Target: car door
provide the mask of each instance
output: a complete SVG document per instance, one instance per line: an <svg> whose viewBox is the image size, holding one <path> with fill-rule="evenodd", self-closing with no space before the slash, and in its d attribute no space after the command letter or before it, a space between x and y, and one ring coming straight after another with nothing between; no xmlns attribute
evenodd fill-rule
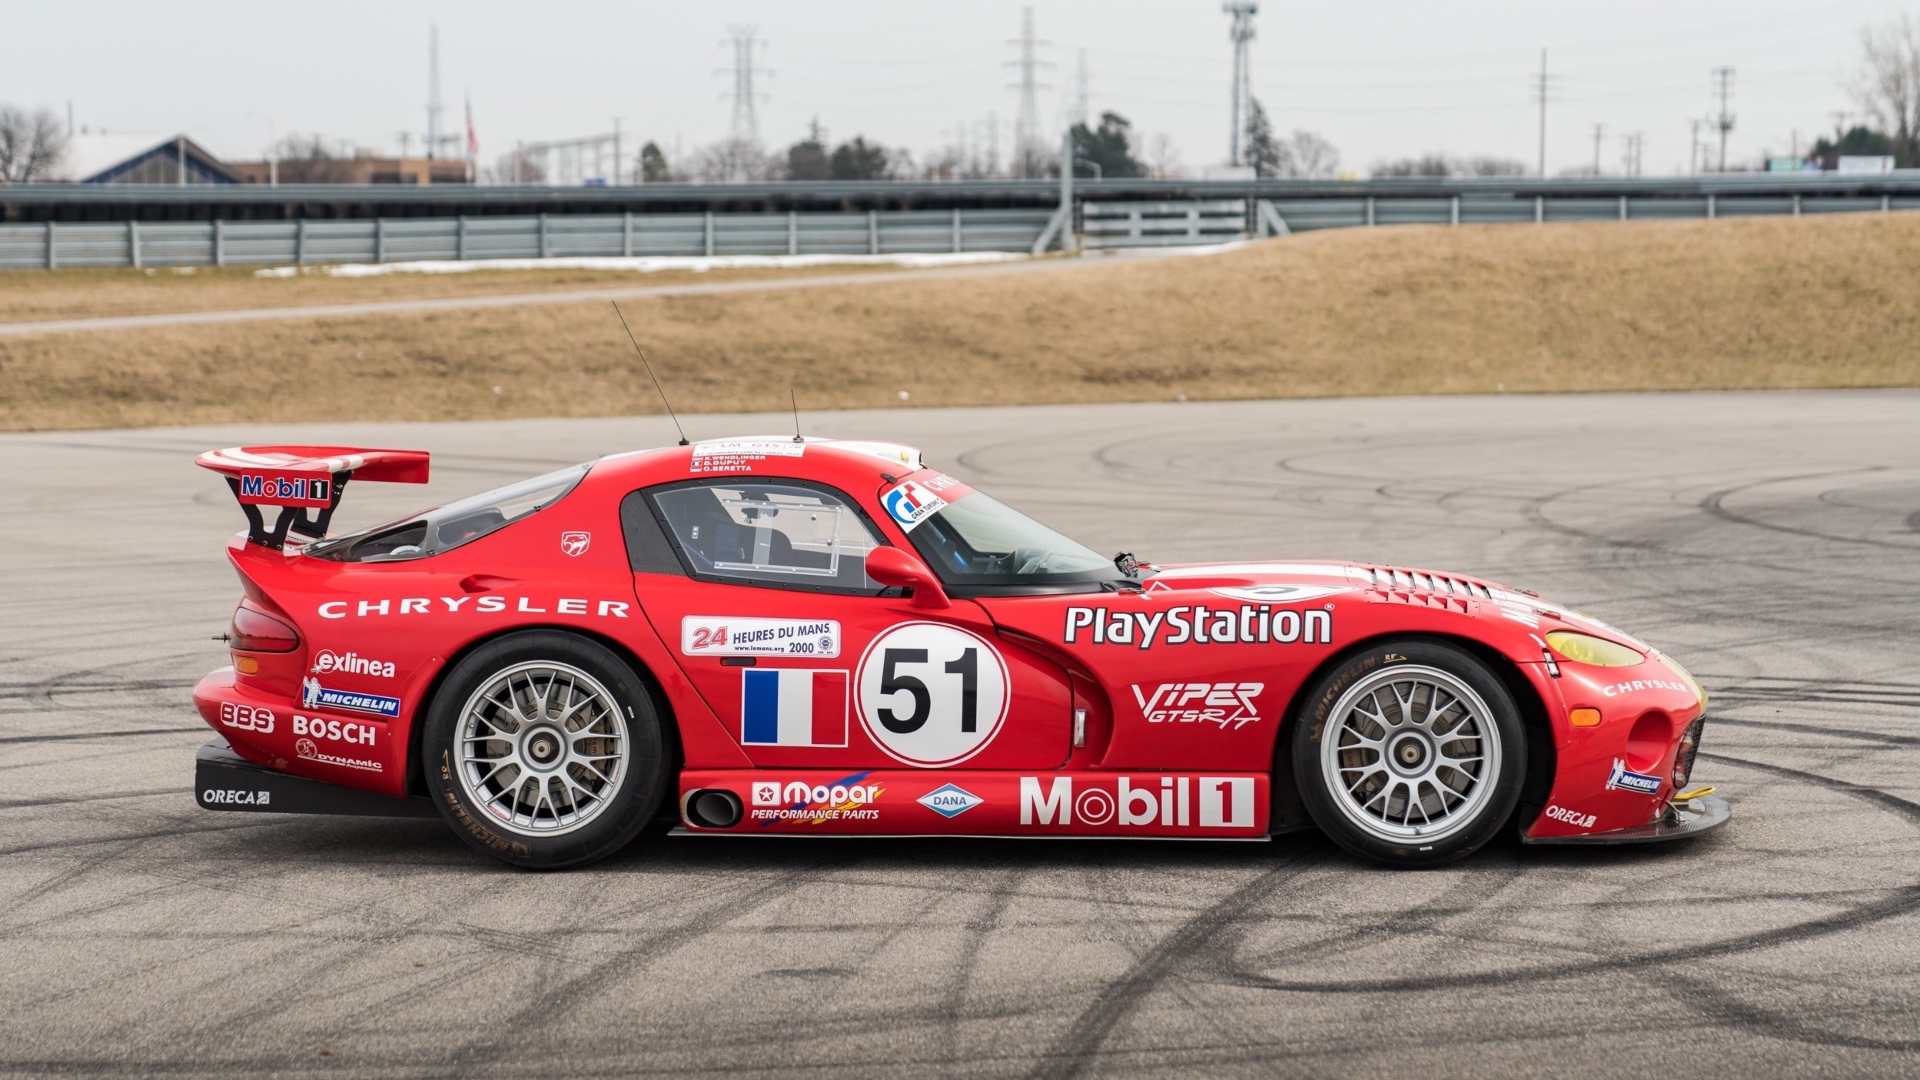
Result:
<svg viewBox="0 0 1920 1080"><path fill-rule="evenodd" d="M982 608L968 600L940 609L919 608L865 576L865 554L887 541L871 517L843 492L812 481L754 476L686 480L637 492L683 569L683 575L636 574L636 598L688 678L756 766L859 768L1056 768L1066 760L1071 736L1071 689L1066 673L1051 661L999 637Z"/></svg>

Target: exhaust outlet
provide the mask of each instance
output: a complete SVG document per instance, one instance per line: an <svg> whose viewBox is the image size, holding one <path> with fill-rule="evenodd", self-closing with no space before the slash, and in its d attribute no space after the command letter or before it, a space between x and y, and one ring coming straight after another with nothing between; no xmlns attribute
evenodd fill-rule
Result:
<svg viewBox="0 0 1920 1080"><path fill-rule="evenodd" d="M732 792L722 789L697 789L687 795L684 802L685 816L689 823L699 828L714 829L728 829L738 824L743 816L743 807L740 798Z"/></svg>

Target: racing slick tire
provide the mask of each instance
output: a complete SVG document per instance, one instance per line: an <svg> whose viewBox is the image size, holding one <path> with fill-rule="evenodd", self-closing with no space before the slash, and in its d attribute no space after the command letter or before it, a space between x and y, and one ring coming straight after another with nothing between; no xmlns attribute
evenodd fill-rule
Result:
<svg viewBox="0 0 1920 1080"><path fill-rule="evenodd" d="M457 834L478 849L517 866L559 870L607 857L630 842L654 816L667 785L665 734L649 693L630 663L591 639L560 631L533 630L509 634L481 645L456 664L431 702L423 736L422 761L431 798Z"/></svg>
<svg viewBox="0 0 1920 1080"><path fill-rule="evenodd" d="M1460 648L1434 640L1404 638L1384 641L1358 651L1312 685L1293 731L1293 765L1300 793L1315 824L1344 850L1379 863L1410 868L1438 866L1468 856L1495 836L1514 811L1526 774L1525 734L1519 710L1503 682L1479 659Z"/></svg>

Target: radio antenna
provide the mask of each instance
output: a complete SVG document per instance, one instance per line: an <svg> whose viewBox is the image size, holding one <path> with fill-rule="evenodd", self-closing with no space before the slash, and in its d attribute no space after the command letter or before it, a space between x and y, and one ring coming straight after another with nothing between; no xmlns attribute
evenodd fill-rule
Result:
<svg viewBox="0 0 1920 1080"><path fill-rule="evenodd" d="M797 397L792 386L790 384L790 401L792 405L795 428L794 442L799 443L805 442L801 433L800 422L797 410Z"/></svg>
<svg viewBox="0 0 1920 1080"><path fill-rule="evenodd" d="M640 359L662 400L679 436L678 446L689 445L689 441L679 423L665 392L626 320L615 301L612 305Z"/></svg>

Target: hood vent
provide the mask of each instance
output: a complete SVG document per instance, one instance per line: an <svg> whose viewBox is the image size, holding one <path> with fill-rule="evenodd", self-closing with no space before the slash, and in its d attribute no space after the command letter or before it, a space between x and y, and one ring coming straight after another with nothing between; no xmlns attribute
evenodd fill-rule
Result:
<svg viewBox="0 0 1920 1080"><path fill-rule="evenodd" d="M1417 569L1374 566L1359 567L1362 582L1376 599L1388 602L1409 603L1467 613L1472 600L1492 601L1493 597L1487 585L1467 578Z"/></svg>

